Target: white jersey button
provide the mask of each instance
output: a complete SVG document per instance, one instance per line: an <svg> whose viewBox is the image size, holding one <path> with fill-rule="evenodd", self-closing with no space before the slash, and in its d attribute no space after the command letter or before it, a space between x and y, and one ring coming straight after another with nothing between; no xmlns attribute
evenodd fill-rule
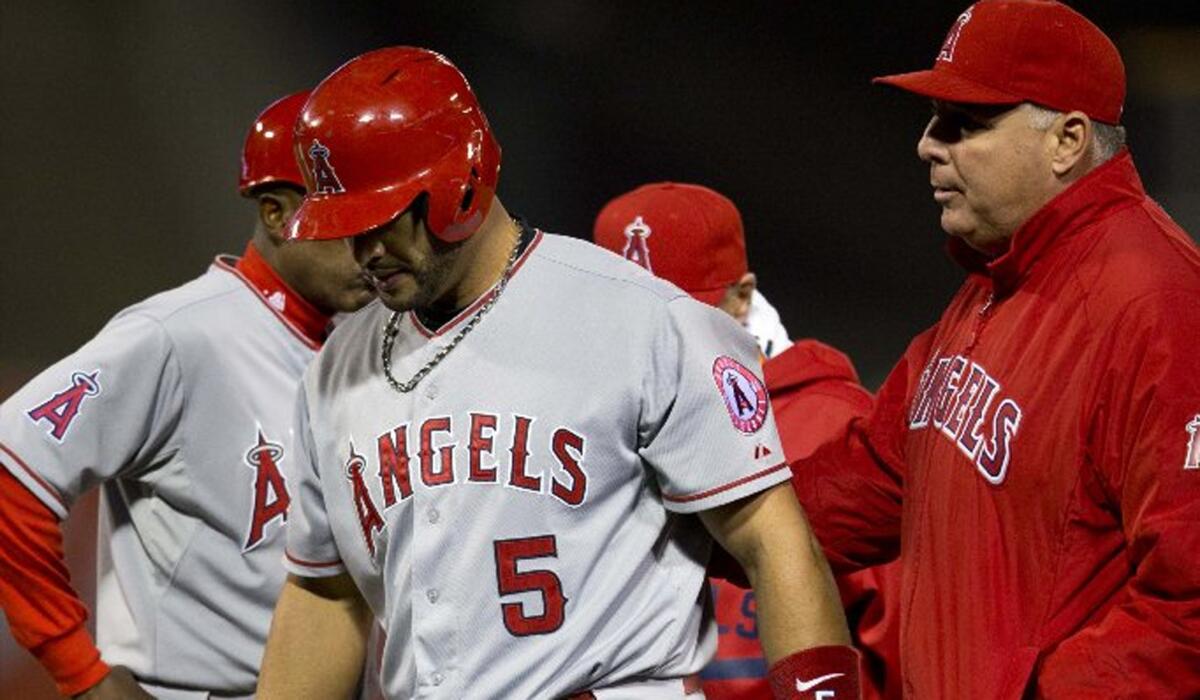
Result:
<svg viewBox="0 0 1200 700"><path fill-rule="evenodd" d="M435 588L431 588L426 591L426 595L428 600L431 604L435 604L439 597L439 591Z"/></svg>
<svg viewBox="0 0 1200 700"><path fill-rule="evenodd" d="M439 521L440 515L439 511L435 508L430 508L427 516L429 524L435 524Z"/></svg>
<svg viewBox="0 0 1200 700"><path fill-rule="evenodd" d="M430 679L432 684L436 686L440 686L444 682L445 678L444 675L439 672L436 672L431 675Z"/></svg>
<svg viewBox="0 0 1200 700"><path fill-rule="evenodd" d="M428 399L434 399L437 395L438 392L436 384L431 383L427 385L425 390L425 394Z"/></svg>

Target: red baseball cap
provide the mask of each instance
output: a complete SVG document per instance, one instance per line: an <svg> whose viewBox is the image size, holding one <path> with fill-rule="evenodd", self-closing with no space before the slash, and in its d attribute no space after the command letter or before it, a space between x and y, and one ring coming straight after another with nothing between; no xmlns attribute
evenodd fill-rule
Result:
<svg viewBox="0 0 1200 700"><path fill-rule="evenodd" d="M1073 9L1053 0L981 0L962 13L951 28L930 70L878 77L874 81L934 99L971 104L1013 104L1029 102L1058 111L1080 110L1096 121L1114 125L1120 122L1126 88L1125 68L1115 45L1099 28Z"/></svg>
<svg viewBox="0 0 1200 700"><path fill-rule="evenodd" d="M742 220L737 208L727 197L700 185L664 182L645 185L612 200L603 207L596 220L593 234L595 243L643 266L656 275L673 283L700 301L717 307L728 287L742 277L748 269Z"/></svg>

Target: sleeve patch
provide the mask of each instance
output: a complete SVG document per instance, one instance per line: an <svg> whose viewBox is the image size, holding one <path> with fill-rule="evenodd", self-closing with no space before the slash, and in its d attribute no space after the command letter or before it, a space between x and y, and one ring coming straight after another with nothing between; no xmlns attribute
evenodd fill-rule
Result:
<svg viewBox="0 0 1200 700"><path fill-rule="evenodd" d="M49 435L57 442L62 442L74 421L79 415L82 404L87 399L101 393L101 387L97 379L100 373L98 369L88 373L77 371L72 374L70 385L37 406L28 410L26 415L36 424L46 420Z"/></svg>
<svg viewBox="0 0 1200 700"><path fill-rule="evenodd" d="M713 365L712 374L717 387L735 428L745 434L754 434L764 425L769 405L768 394L762 381L751 371L730 356L718 356Z"/></svg>

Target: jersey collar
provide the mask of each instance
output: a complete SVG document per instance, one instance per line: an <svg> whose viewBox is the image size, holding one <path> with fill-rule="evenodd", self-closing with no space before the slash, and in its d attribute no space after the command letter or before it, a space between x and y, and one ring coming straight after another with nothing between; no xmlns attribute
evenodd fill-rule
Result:
<svg viewBox="0 0 1200 700"><path fill-rule="evenodd" d="M247 246L242 257L234 262L229 256L219 256L214 264L235 275L252 290L265 305L291 330L310 347L319 348L325 339L332 317L323 313L290 288L250 242Z"/></svg>
<svg viewBox="0 0 1200 700"><path fill-rule="evenodd" d="M425 326L414 312L408 311L407 315L416 331L427 338L437 337L443 335L465 321L477 310L494 296L497 284L492 286L475 301L437 329L431 329ZM529 258L533 251L541 242L544 236L541 230L531 228L532 238L519 255L513 266L509 281L509 285ZM526 225L522 224L523 231Z"/></svg>
<svg viewBox="0 0 1200 700"><path fill-rule="evenodd" d="M1009 249L999 257L989 258L969 247L959 239L953 237L948 244L949 253L963 267L990 280L995 294L1000 298L1014 291L1025 278L1039 258L1055 243L1074 235L1118 209L1133 205L1145 199L1146 194L1128 150L1124 150L1110 160L1078 180L1035 213L1012 237Z"/></svg>

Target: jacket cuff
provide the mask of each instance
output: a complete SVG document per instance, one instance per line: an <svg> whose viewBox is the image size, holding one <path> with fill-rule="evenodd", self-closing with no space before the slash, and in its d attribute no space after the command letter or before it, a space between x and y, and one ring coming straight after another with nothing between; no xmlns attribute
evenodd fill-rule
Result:
<svg viewBox="0 0 1200 700"><path fill-rule="evenodd" d="M31 651L40 664L48 671L55 681L59 693L69 697L83 692L100 682L109 673L109 667L101 658L100 652L84 626L80 624L62 636L46 641Z"/></svg>

